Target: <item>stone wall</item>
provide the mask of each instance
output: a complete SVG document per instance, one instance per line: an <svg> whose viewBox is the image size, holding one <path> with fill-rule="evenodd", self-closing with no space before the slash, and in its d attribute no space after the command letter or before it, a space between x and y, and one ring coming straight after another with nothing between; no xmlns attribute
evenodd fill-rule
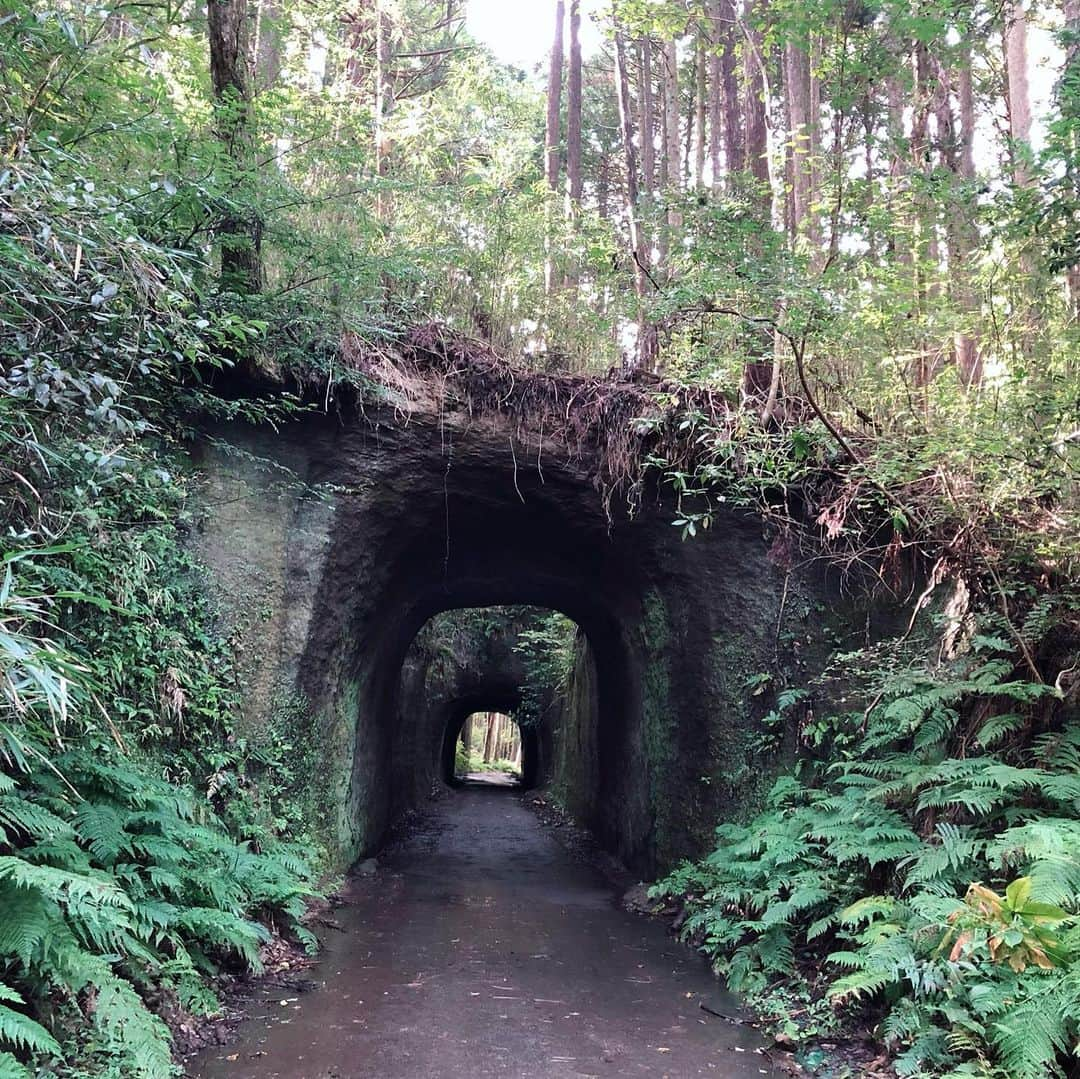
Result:
<svg viewBox="0 0 1080 1079"><path fill-rule="evenodd" d="M701 850L718 819L751 813L778 762L760 756L755 745L774 687L815 654L817 614L834 592L824 581L774 563L760 521L721 506L710 531L686 543L671 523L675 511L648 490L632 517L617 503L608 508L594 485L595 463L577 447L457 413L402 416L385 409L346 419L307 415L276 433L237 427L209 432L192 453L204 477L199 548L239 648L247 698L244 721L253 727L273 723L280 700L304 701L306 734L318 748L319 766L311 778L313 802L323 807L326 834L342 865L377 848L395 816L424 797L437 770L436 731L450 704L431 700L431 679L406 657L426 620L443 610L497 604L531 604L560 610L575 620L583 633L568 696L549 734L548 777L565 802L612 851L645 875ZM498 689L492 667L476 691L491 698Z"/></svg>

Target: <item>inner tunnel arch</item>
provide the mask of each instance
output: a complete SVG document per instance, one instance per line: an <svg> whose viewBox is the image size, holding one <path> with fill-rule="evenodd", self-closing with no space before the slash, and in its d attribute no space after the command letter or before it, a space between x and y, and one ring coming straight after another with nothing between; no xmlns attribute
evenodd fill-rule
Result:
<svg viewBox="0 0 1080 1079"><path fill-rule="evenodd" d="M416 792L421 795L433 780L454 787L455 746L465 721L473 714L487 711L508 714L517 722L523 747L521 787L527 790L550 782L556 772L559 726L565 720L566 703L556 686L542 683L529 668L518 648L521 633L562 612L530 605L515 604L476 608L449 608L427 620L406 652L392 705L397 711L392 759L402 762L399 791L405 797L411 778L420 784ZM563 614L565 628L574 635L575 666L592 671L596 666L588 636L576 622ZM581 704L579 719L592 732L600 720L599 694L594 690ZM596 766L582 785L593 792L602 780L600 754L592 754ZM433 745L437 748L429 770L417 769L415 755ZM453 616L472 615L485 627L462 633L461 622ZM448 632L463 637L449 658L442 635ZM527 722L520 722L527 691L531 691L529 706L536 711ZM441 644L434 658L428 653L430 634Z"/></svg>
<svg viewBox="0 0 1080 1079"><path fill-rule="evenodd" d="M446 718L440 743L439 771L441 780L449 787L459 786L460 782L456 775L456 751L467 721L474 715L493 712L509 715L517 725L522 748L519 790L528 791L540 785L543 773L542 762L542 735L538 725L524 724L514 716L520 704L520 697L497 698L482 694L471 698L463 698L453 701L444 714Z"/></svg>

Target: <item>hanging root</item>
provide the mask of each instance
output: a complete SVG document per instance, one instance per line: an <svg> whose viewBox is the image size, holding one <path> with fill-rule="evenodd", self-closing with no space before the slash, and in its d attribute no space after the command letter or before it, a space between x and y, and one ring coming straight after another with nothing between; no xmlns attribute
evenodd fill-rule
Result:
<svg viewBox="0 0 1080 1079"><path fill-rule="evenodd" d="M632 380L535 372L502 359L487 345L460 335L435 322L411 330L394 348L375 347L355 336L346 336L341 347L346 368L380 386L393 406L404 413L460 411L471 417L503 421L522 443L536 443L540 454L547 439L570 456L598 461L595 480L607 503L616 494L631 498L640 487L650 458L662 457L670 467L693 466L695 441L678 428L687 414L699 415L714 430L734 423L734 408L715 392L645 375Z"/></svg>

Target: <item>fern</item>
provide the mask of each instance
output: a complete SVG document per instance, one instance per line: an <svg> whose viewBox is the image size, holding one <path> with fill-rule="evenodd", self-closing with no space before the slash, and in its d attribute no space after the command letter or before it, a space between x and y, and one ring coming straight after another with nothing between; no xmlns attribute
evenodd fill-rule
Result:
<svg viewBox="0 0 1080 1079"><path fill-rule="evenodd" d="M0 1050L0 1079L33 1079L32 1072L8 1053Z"/></svg>
<svg viewBox="0 0 1080 1079"><path fill-rule="evenodd" d="M60 1046L45 1028L24 1014L14 1010L7 1005L24 1003L21 996L13 990L0 983L0 1046L5 1045L19 1049L54 1056L61 1056Z"/></svg>
<svg viewBox="0 0 1080 1079"><path fill-rule="evenodd" d="M866 725L841 759L802 762L803 782L791 775L777 782L762 814L745 825L717 828L717 848L699 863L681 867L660 890L683 896L688 915L685 928L735 987L761 994L777 973L788 984L822 986L839 1008L881 1008L881 1036L894 1054L898 1075L1030 1079L1062 1076L1062 1063L1080 1044L1080 919L1061 921L1061 910L1080 913L1080 724L1064 722L1025 745L1024 734L1046 718L1047 685L1017 681L1012 657L984 653L1008 651L1010 642L982 635L970 660L932 671L918 662L882 668ZM1000 899L996 914L963 903L975 883L980 896L1025 896L1016 912ZM1052 913L1061 933L1040 928L1039 917ZM837 732L850 730L846 713L831 720ZM1027 965L1039 953L1048 971ZM1022 974L1010 969L1008 957L1017 957ZM824 978L819 954L828 947Z"/></svg>

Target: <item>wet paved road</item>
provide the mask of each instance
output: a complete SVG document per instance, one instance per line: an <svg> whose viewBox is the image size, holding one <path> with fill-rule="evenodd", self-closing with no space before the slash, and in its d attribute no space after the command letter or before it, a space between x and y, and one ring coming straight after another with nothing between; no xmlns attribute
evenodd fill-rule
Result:
<svg viewBox="0 0 1080 1079"><path fill-rule="evenodd" d="M758 1051L755 1031L705 1015L699 1002L728 1014L737 1010L695 955L673 942L659 922L620 910L610 886L596 870L574 858L547 833L512 790L471 788L438 802L421 830L388 855L375 877L356 880L349 889L349 904L336 913L343 932L327 931L325 952L310 976L320 987L301 996L271 988L257 998L233 1042L189 1062L188 1075L197 1079L444 1079L607 1076L714 1076L729 1079L780 1075Z"/></svg>

